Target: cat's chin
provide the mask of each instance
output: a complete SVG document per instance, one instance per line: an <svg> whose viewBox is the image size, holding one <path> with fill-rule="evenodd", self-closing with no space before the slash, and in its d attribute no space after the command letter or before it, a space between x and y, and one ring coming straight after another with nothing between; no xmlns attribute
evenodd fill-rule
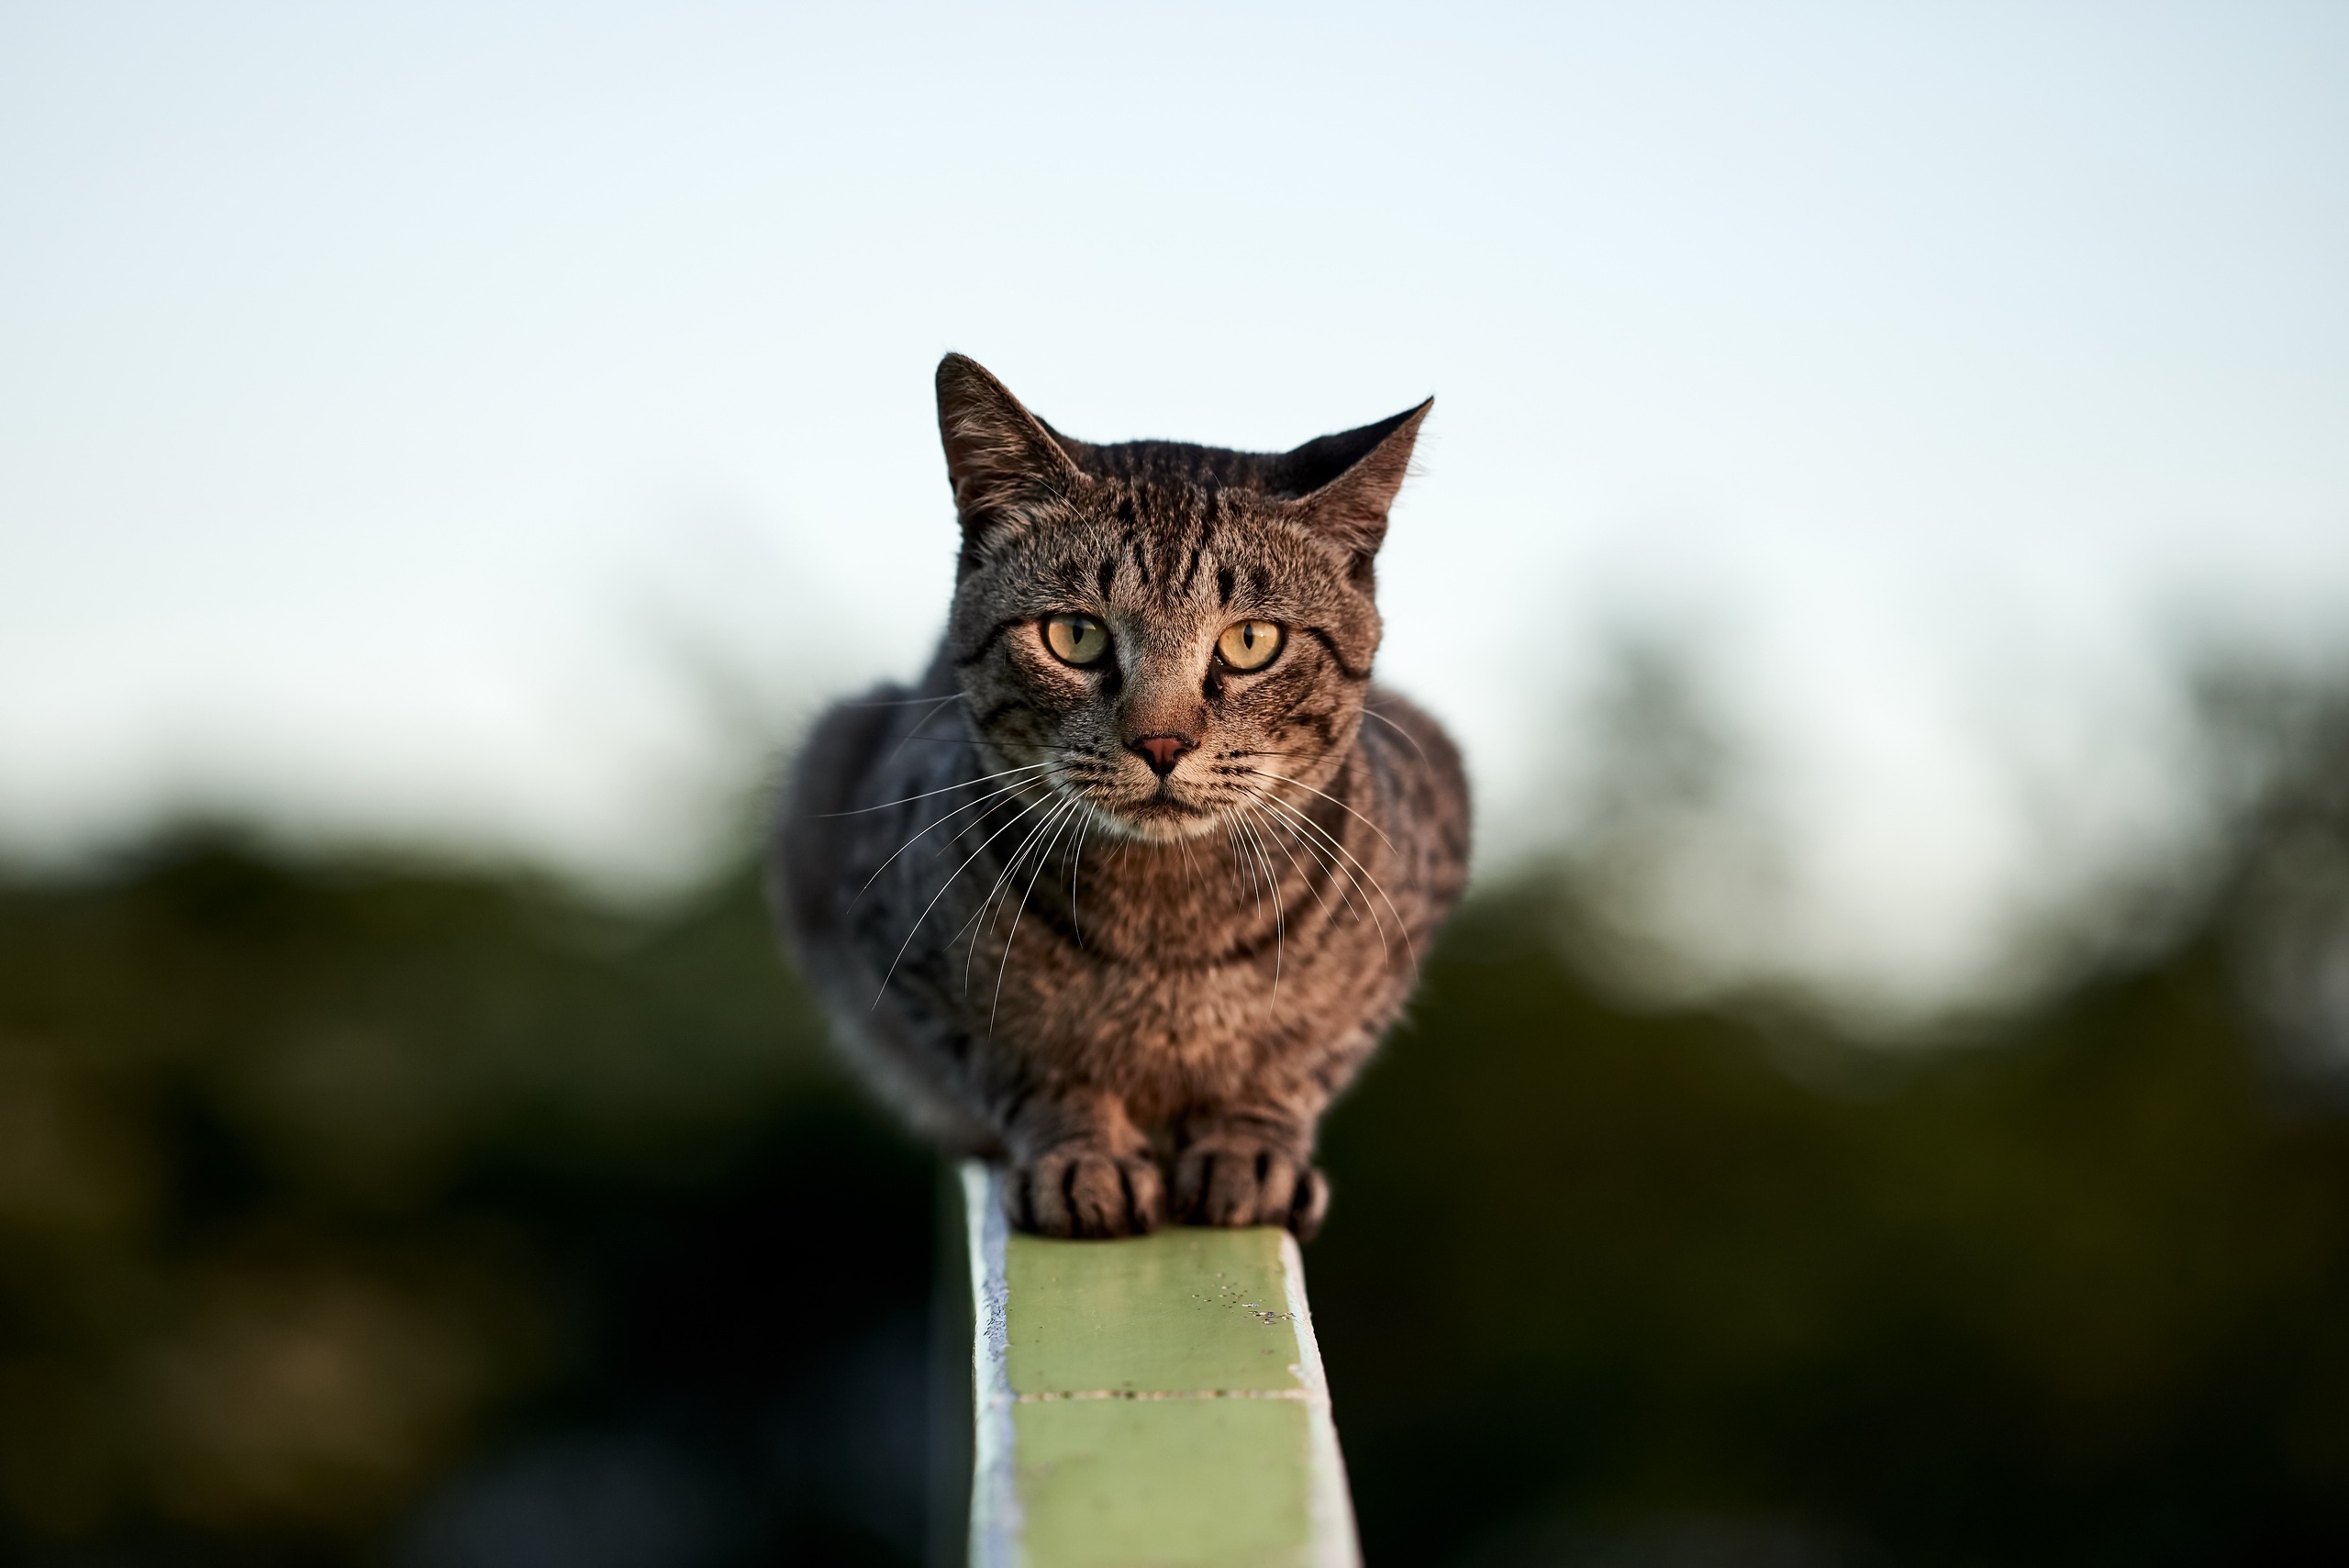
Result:
<svg viewBox="0 0 2349 1568"><path fill-rule="evenodd" d="M1208 810L1162 797L1154 797L1129 806L1097 807L1095 814L1112 832L1143 842L1166 844L1199 836L1213 828L1219 819Z"/></svg>

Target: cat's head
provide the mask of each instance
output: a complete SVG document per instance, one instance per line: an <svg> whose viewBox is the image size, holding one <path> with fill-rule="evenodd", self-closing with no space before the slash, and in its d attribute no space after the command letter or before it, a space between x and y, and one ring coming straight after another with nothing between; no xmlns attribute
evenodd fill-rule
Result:
<svg viewBox="0 0 2349 1568"><path fill-rule="evenodd" d="M1063 436L1034 416L974 361L949 354L938 370L939 417L963 536L948 642L971 723L1000 769L1026 770L1115 832L1163 842L1217 828L1266 796L1296 805L1335 775L1357 732L1381 631L1372 567L1429 402L1380 422L1271 455L1152 441L1096 446Z"/></svg>

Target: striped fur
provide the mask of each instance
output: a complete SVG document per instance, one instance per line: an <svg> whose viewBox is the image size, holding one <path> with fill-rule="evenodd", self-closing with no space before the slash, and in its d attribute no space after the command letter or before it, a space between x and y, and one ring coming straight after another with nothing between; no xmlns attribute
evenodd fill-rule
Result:
<svg viewBox="0 0 2349 1568"><path fill-rule="evenodd" d="M792 773L778 825L773 873L785 930L854 1063L916 1128L948 1149L1008 1158L1014 1221L1051 1235L1106 1236L1148 1229L1163 1219L1318 1228L1328 1188L1310 1161L1317 1120L1397 1016L1464 876L1470 809L1457 754L1435 722L1370 679L1380 634L1373 563L1426 406L1281 454L1252 454L1163 442L1091 445L1053 432L974 361L950 355L938 373L941 424L963 534L958 581L943 645L921 682L837 706L820 722ZM1049 651L1040 624L1056 611L1090 614L1110 628L1114 651L1097 669L1073 669ZM1238 673L1216 659L1217 637L1241 618L1282 626L1282 650L1262 671ZM1134 743L1152 735L1191 743L1163 778Z"/></svg>

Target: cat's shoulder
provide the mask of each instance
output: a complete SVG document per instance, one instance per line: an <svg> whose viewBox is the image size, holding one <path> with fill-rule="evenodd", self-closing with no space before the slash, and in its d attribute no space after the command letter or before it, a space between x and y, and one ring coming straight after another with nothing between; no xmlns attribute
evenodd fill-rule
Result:
<svg viewBox="0 0 2349 1568"><path fill-rule="evenodd" d="M1465 856L1474 812L1462 754L1439 722L1411 701L1388 688L1374 685L1364 703L1364 720L1358 743L1382 784L1388 806L1442 846L1445 856L1456 861Z"/></svg>
<svg viewBox="0 0 2349 1568"><path fill-rule="evenodd" d="M1443 780L1464 781L1464 768L1458 750L1440 723L1421 707L1391 688L1374 684L1364 701L1363 745Z"/></svg>
<svg viewBox="0 0 2349 1568"><path fill-rule="evenodd" d="M888 680L860 695L834 702L816 719L800 749L791 771L790 805L794 815L818 815L845 809L880 746L897 727L900 713L915 700L908 687Z"/></svg>

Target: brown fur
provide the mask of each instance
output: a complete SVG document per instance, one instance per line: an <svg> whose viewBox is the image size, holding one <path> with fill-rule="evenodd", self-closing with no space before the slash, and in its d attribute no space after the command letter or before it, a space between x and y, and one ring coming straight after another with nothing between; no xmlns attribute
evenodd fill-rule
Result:
<svg viewBox="0 0 2349 1568"><path fill-rule="evenodd" d="M1325 1210L1328 1186L1310 1161L1317 1120L1396 1017L1465 873L1469 801L1456 753L1433 720L1369 680L1381 633L1373 564L1427 404L1372 426L1267 455L1154 441L1095 446L1052 431L974 361L950 354L938 370L940 420L963 538L944 645L920 684L833 707L794 769L778 828L774 885L785 930L853 1062L917 1129L951 1150L1008 1158L1014 1221L1052 1235L1108 1236L1150 1229L1167 1216L1210 1224L1284 1223L1309 1236ZM1049 651L1042 618L1067 611L1093 616L1110 630L1113 651L1095 668L1074 669ZM1261 671L1238 673L1216 656L1219 635L1243 618L1279 624L1281 650ZM1162 778L1141 740L1186 747Z"/></svg>

